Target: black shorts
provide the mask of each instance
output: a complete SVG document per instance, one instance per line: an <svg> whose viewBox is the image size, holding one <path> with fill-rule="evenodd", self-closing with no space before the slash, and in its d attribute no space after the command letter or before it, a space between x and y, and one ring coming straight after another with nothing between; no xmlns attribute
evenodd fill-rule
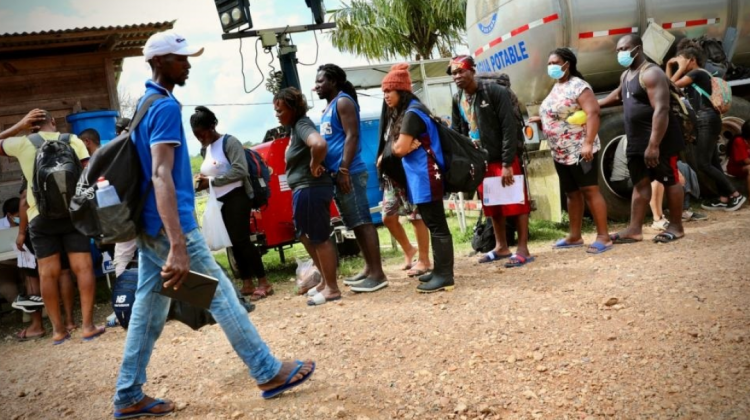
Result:
<svg viewBox="0 0 750 420"><path fill-rule="evenodd" d="M27 225L27 229L24 243L31 254L32 254L36 257L35 250L31 241L31 236ZM70 269L69 259L66 253L62 253L60 257L60 262L62 270ZM26 275L32 277L39 277L38 268L38 264L36 268L32 269L26 268L23 269Z"/></svg>
<svg viewBox="0 0 750 420"><path fill-rule="evenodd" d="M679 178L677 165L678 155L659 155L659 164L654 168L647 167L643 156L628 156L628 167L633 185L637 185L642 179L647 178L651 181L657 181L668 187L676 184Z"/></svg>
<svg viewBox="0 0 750 420"><path fill-rule="evenodd" d="M70 219L46 219L40 216L36 216L29 224L29 230L32 246L33 244L34 252L38 260L57 254L78 253L90 253L90 240L85 236L76 230Z"/></svg>
<svg viewBox="0 0 750 420"><path fill-rule="evenodd" d="M582 188L594 186L598 186L598 176L599 166L597 157L598 153L595 153L592 162L582 162L572 165L565 165L554 161L556 171L560 180L561 189L566 193L572 193L578 191Z"/></svg>
<svg viewBox="0 0 750 420"><path fill-rule="evenodd" d="M297 189L293 193L293 218L297 237L306 236L312 244L319 244L323 243L329 239L331 233L330 216L330 208L333 197L333 186L314 186Z"/></svg>

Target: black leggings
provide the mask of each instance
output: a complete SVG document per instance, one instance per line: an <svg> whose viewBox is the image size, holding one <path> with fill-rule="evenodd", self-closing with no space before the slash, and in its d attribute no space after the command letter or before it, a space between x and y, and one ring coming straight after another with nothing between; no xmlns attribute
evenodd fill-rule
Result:
<svg viewBox="0 0 750 420"><path fill-rule="evenodd" d="M698 112L697 135L695 155L699 171L714 181L721 196L730 196L734 193L735 189L727 178L721 166L718 154L717 145L718 139L721 133L722 122L718 113L711 109L703 109Z"/></svg>
<svg viewBox="0 0 750 420"><path fill-rule="evenodd" d="M445 215L444 206L442 199L435 201L417 205L419 212L432 237L451 237L451 233L449 229Z"/></svg>
<svg viewBox="0 0 750 420"><path fill-rule="evenodd" d="M243 187L237 187L217 200L223 203L221 210L223 219L232 243L233 253L242 279L245 280L255 277L259 279L266 276L265 271L260 253L256 246L250 241L250 223L251 201L246 195Z"/></svg>

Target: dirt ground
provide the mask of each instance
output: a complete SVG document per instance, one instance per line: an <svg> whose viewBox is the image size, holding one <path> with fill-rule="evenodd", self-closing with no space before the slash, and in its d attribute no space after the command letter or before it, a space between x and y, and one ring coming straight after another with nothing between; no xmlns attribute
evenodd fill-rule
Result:
<svg viewBox="0 0 750 420"><path fill-rule="evenodd" d="M711 213L710 221L687 224L687 237L669 246L648 242L620 246L601 256L588 256L582 249L555 251L547 244L532 247L538 261L519 269L506 269L498 265L477 265L472 258L456 258L457 287L454 292L423 296L413 292L417 280L409 279L395 266L388 267L390 287L373 295L355 295L347 291L342 302L309 309L302 297L292 296L292 285L277 286L277 294L260 303L251 318L279 358L313 358L318 364L313 380L276 400L264 401L217 325L194 332L178 322L168 323L151 359L146 393L175 400L179 411L171 416L187 419L500 419L661 419L750 419L750 208L736 213ZM0 419L112 419L112 397L126 332L117 326L92 343L81 343L80 334L63 346L53 347L49 339L17 344L9 334L16 326L4 326L0 354ZM101 322L109 311L104 305L98 309ZM655 233L646 228L647 240Z"/></svg>

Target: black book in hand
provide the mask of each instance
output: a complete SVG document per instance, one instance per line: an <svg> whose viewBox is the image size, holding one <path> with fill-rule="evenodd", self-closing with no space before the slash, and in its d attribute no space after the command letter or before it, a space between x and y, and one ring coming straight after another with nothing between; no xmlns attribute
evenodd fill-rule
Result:
<svg viewBox="0 0 750 420"><path fill-rule="evenodd" d="M180 287L176 290L172 287L162 288L159 293L170 298L185 302L197 307L205 309L209 309L212 300L216 291L218 284L218 279L194 271L190 271L187 277Z"/></svg>

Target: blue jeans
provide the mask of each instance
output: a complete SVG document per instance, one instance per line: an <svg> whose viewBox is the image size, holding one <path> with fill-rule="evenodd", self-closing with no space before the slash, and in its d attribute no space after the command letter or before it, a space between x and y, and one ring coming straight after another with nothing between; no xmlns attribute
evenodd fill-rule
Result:
<svg viewBox="0 0 750 420"><path fill-rule="evenodd" d="M145 397L142 387L146 381L146 370L155 343L162 331L166 320L171 299L158 293L162 286L161 267L165 264L170 248L169 241L165 233L161 232L154 237L143 234L138 238L139 256L139 276L135 302L132 311L124 349L124 354L116 386L115 408L119 410L135 405ZM190 269L219 279L219 285L210 306L210 311L226 335L235 351L249 368L251 376L260 384L267 383L277 375L281 368L281 362L274 357L267 346L262 340L250 320L246 311L241 305L232 284L215 261L204 240L200 231L196 229L186 234L187 253L190 259Z"/></svg>
<svg viewBox="0 0 750 420"><path fill-rule="evenodd" d="M334 181L334 200L346 227L352 229L365 224L372 224L372 221L367 194L368 171L350 175L352 189L347 195L338 190L338 186Z"/></svg>

